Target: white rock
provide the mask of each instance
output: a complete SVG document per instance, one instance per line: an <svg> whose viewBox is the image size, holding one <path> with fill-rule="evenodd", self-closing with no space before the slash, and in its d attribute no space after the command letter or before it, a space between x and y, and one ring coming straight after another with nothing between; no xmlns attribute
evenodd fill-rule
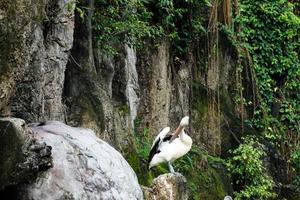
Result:
<svg viewBox="0 0 300 200"><path fill-rule="evenodd" d="M141 189L138 183L136 175L130 166L122 156L122 155L109 145L95 136L92 130L80 128L74 128L59 122L51 121L42 126L37 126L31 127L37 139L45 142L52 147L52 152L54 167L49 170L33 184L26 188L27 194L25 198L38 200L39 199L47 200L62 199L91 199L89 200L98 199L142 199L143 197Z"/></svg>

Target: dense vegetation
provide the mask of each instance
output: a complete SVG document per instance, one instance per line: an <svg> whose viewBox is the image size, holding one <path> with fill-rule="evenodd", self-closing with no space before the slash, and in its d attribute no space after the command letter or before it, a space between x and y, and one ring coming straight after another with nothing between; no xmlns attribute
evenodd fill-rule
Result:
<svg viewBox="0 0 300 200"><path fill-rule="evenodd" d="M202 25L203 18L201 18L199 10L209 4L207 0L199 1L188 0L184 1L160 0L156 1L148 0L139 1L133 0L97 0L96 5L97 9L94 15L94 29L97 34L96 39L101 47L111 53L116 53L117 45L125 42L140 48L146 41L153 40L168 39L172 41L174 45L173 47L180 53L186 52L189 44L201 33L205 31Z"/></svg>
<svg viewBox="0 0 300 200"><path fill-rule="evenodd" d="M261 158L265 155L263 146L258 140L269 141L284 160L288 166L285 172L291 183L300 185L300 62L299 58L300 46L300 23L298 2L284 0L257 0L223 1L233 9L228 14L227 18L234 18L231 24L225 18L222 22L208 20L212 15L213 9L221 5L221 1L171 0L95 0L96 9L94 16L94 31L96 35L95 39L103 49L112 54L117 54L118 45L125 42L138 48L142 47L148 42L154 43L163 39L168 39L172 43L173 54L183 59L186 54L193 44L202 40L204 36L210 32L211 23L215 23L215 27L219 27L227 33L228 40L230 40L238 53L236 68L241 71L248 67L252 73L253 85L253 94L249 97L246 93L246 87L242 79L237 92L238 98L237 104L242 103L250 114L248 118L241 117L242 122L256 129L258 134L246 138L232 153L232 157L228 159L228 170L234 176L235 194L236 199L266 199L274 197L274 181L267 174ZM195 174L195 171L201 171L198 164L202 159L203 152L194 149L188 156L183 159L180 171L192 180L189 184L193 198L198 199L197 192L197 181L203 180L203 174ZM138 157L130 157L129 162L134 165L135 170L139 170L135 164L139 161L146 171L146 156L149 151L151 138L148 137L146 126L135 142L137 147ZM142 184L149 184L153 177L150 173L142 177ZM207 66L197 66L201 68L207 68ZM206 63L202 60L196 63ZM165 171L163 166L161 172Z"/></svg>
<svg viewBox="0 0 300 200"><path fill-rule="evenodd" d="M227 164L229 170L232 175L233 179L238 186L242 189L235 193L235 199L252 199L250 198L259 199L268 199L276 196L273 190L274 182L273 184L272 178L267 175L264 168L262 158L265 154L263 150L261 145L252 137L248 137L243 141L245 142L232 152L233 156Z"/></svg>
<svg viewBox="0 0 300 200"><path fill-rule="evenodd" d="M250 66L255 84L253 87L254 94L249 98L244 90L246 88L241 85L241 90L244 91L240 96L239 101L252 112L252 117L245 121L249 125L257 129L261 134L256 135L251 139L247 138L237 149L233 151L233 157L229 159L229 170L234 175L237 192L235 192L237 199L262 199L271 198L273 194L271 189L276 185L266 176L266 172L260 160L265 153L256 138L270 142L275 148L280 157L284 159L287 166L285 174L289 183L299 184L299 170L300 112L300 103L299 99L300 85L299 38L300 24L300 18L295 13L299 12L297 8L298 4L285 0L263 1L241 0L239 6L238 14L235 19L235 23L234 32L231 36L235 38L233 42L239 50L239 60L248 60L241 63L241 70Z"/></svg>
<svg viewBox="0 0 300 200"><path fill-rule="evenodd" d="M299 44L300 18L294 14L294 5L286 0L263 1L243 0L241 2L240 15L237 19L237 23L239 24L241 29L240 36L243 43L251 55L252 65L256 78L256 84L259 98L258 103L254 109L254 116L250 123L260 130L265 138L276 145L282 157L285 157L287 163L296 163L292 160L297 158L297 152L299 152L300 130L300 77Z"/></svg>

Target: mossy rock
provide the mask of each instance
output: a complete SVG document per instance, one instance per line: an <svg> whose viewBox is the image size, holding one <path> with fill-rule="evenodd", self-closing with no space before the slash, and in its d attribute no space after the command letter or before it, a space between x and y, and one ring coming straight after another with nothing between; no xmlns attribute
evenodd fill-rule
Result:
<svg viewBox="0 0 300 200"><path fill-rule="evenodd" d="M210 156L195 147L188 153L188 154L176 163L175 162L175 167L179 168L179 172L183 174L187 178L188 187L190 191L189 199L200 200L198 199L213 200L218 200L222 199L227 195L232 193L232 188L230 178L227 173L224 162L221 158L217 157ZM189 160L192 160L192 163L188 167Z"/></svg>

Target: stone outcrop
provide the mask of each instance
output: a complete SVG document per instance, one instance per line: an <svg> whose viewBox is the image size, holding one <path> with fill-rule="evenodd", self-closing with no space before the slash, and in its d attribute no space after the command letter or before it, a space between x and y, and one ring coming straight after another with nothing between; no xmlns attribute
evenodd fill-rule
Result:
<svg viewBox="0 0 300 200"><path fill-rule="evenodd" d="M231 196L226 196L225 195L224 200L233 200Z"/></svg>
<svg viewBox="0 0 300 200"><path fill-rule="evenodd" d="M136 53L132 46L125 44L120 44L119 50L119 54L116 56L109 55L98 47L94 39L95 35L92 28L92 16L94 8L94 0L80 1L79 6L88 7L86 15L89 16L83 20L76 14L75 19L74 45L71 51L71 58L68 63L65 73L66 77L64 88L63 98L66 103L66 122L71 125L76 126L80 126L93 129L99 137L112 144L115 148L120 149L128 144L128 139L136 116L139 103L139 94L138 75L136 69Z"/></svg>
<svg viewBox="0 0 300 200"><path fill-rule="evenodd" d="M46 1L42 0L24 1L14 0L10 1L2 0L0 3L0 101L0 115L5 116L13 116L22 118L29 122L50 119L64 120L64 107L62 101L62 95L64 79L64 73L69 56L69 51L73 44L74 20L74 1L68 0L62 0Z"/></svg>
<svg viewBox="0 0 300 200"><path fill-rule="evenodd" d="M0 118L0 161L0 190L6 187L23 183L33 182L37 176L40 172L44 171L52 166L51 147L47 145L43 142L41 143L37 141L33 136L31 131L27 127L24 121L20 119L14 118Z"/></svg>
<svg viewBox="0 0 300 200"><path fill-rule="evenodd" d="M148 188L149 187L144 187L142 188L144 193L145 200L158 200L156 199L163 200L187 200L188 198L188 194L187 183L185 177L179 173L167 173L169 174L164 174L154 179L152 185Z"/></svg>
<svg viewBox="0 0 300 200"><path fill-rule="evenodd" d="M138 63L139 67L138 71L139 75L139 82L141 89L141 101L139 109L139 117L141 121L141 127L149 127L150 132L153 136L157 134L158 130L169 125L169 117L170 103L172 94L171 79L171 68L169 64L169 52L170 44L167 42L162 42L157 48L151 49L146 49L143 53L138 55Z"/></svg>
<svg viewBox="0 0 300 200"><path fill-rule="evenodd" d="M46 200L59 199L121 199L142 199L143 195L134 172L121 154L105 142L96 137L92 130L80 128L74 128L59 122L54 121L50 121L45 123L33 125L29 127L38 141L45 142L52 147L53 167L40 176L34 183L24 186L16 191L20 192L19 198L35 200L42 199Z"/></svg>

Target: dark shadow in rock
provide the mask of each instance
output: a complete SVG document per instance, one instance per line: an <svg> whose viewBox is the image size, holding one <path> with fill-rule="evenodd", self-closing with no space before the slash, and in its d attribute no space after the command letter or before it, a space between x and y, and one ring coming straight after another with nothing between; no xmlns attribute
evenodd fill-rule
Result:
<svg viewBox="0 0 300 200"><path fill-rule="evenodd" d="M7 186L9 187L4 188L6 189L0 190L0 196L1 200L20 200L19 195L19 193L18 186Z"/></svg>

